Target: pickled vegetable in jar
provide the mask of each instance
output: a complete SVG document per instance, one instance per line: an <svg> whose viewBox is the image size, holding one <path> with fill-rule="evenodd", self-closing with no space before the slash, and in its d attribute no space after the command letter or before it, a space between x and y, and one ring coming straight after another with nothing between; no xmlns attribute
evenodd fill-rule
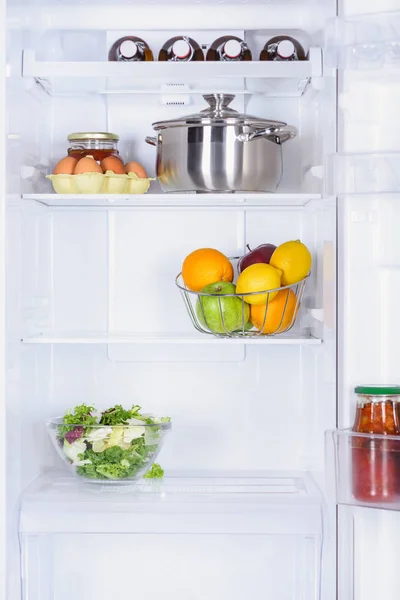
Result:
<svg viewBox="0 0 400 600"><path fill-rule="evenodd" d="M364 434L371 434L367 436L352 436L352 475L353 495L358 501L375 503L382 502L394 502L400 499L400 441L373 436L400 436L400 386L370 385L366 386L358 386L354 389L357 396L357 408L353 431Z"/></svg>
<svg viewBox="0 0 400 600"><path fill-rule="evenodd" d="M119 154L118 147L119 136L112 133L102 132L81 132L68 135L68 141L70 145L68 149L68 155L73 157L79 160L84 157L90 155L97 161L101 162L104 159L111 156L118 158L123 165L123 160Z"/></svg>

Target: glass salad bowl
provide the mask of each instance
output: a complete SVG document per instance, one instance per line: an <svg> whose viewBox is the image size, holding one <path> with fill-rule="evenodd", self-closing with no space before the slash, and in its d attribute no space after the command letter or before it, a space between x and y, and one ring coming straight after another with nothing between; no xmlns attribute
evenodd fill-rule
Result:
<svg viewBox="0 0 400 600"><path fill-rule="evenodd" d="M60 417L50 420L47 424L48 431L57 453L75 475L92 483L99 483L103 484L121 482L129 483L140 478L146 474L152 466L162 447L165 436L172 427L169 418L159 418L141 414L141 419L131 418L127 424L108 425L96 423L71 423L70 419Z"/></svg>

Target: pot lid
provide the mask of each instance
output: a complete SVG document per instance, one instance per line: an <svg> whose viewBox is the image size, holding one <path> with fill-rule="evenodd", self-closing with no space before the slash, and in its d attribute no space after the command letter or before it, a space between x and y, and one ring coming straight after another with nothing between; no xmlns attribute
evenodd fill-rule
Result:
<svg viewBox="0 0 400 600"><path fill-rule="evenodd" d="M162 129L173 127L185 127L195 125L212 125L216 126L233 125L237 125L261 128L265 128L271 125L278 127L285 127L286 123L271 120L240 113L232 108L229 108L229 104L234 100L235 95L229 94L211 94L202 96L210 106L198 113L171 120L161 121L153 123L153 127L156 131Z"/></svg>

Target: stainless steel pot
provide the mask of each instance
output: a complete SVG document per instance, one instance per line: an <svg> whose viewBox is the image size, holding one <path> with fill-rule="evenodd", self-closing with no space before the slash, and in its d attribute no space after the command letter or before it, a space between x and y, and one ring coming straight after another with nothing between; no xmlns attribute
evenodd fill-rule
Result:
<svg viewBox="0 0 400 600"><path fill-rule="evenodd" d="M158 137L147 137L146 142L157 147L157 175L164 192L271 192L275 191L282 177L282 143L291 139L297 135L297 129L282 122L273 121L242 114L228 107L235 95L214 94L204 96L210 107L197 114L174 120L152 123Z"/></svg>

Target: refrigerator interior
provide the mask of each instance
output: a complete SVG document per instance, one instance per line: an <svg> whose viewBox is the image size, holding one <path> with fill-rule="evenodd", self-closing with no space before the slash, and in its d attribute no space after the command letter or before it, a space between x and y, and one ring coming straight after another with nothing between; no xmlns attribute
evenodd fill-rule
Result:
<svg viewBox="0 0 400 600"><path fill-rule="evenodd" d="M218 63L201 79L183 71L182 82L192 93L177 94L164 87L170 65L151 64L155 76L124 79L104 57L113 41L133 29L125 20L108 18L110 11L97 9L93 22L86 18L89 5L74 8L73 20L64 6L52 3L46 13L53 27L45 28L30 4L19 28L12 20L10 96L9 127L9 257L14 270L10 276L10 354L15 362L10 389L10 430L17 452L10 474L12 500L19 498L18 521L23 597L51 600L113 595L122 598L131 582L132 565L140 576L136 589L150 599L158 596L219 599L255 595L262 586L279 599L319 599L322 585L327 599L333 589L334 573L327 508L321 492L324 468L323 431L335 425L334 263L336 228L334 199L323 198L320 168L326 154L335 150L335 71L321 77L322 11L317 10L308 30L301 27L300 6L290 18L290 32L303 36L314 49L313 61L287 76L261 78L255 61L253 78L239 64L227 79ZM113 207L87 196L80 199L56 197L44 175L66 151L66 135L74 130L109 130L121 134L120 153L141 161L152 175L155 163L154 149L144 143L154 121L204 109L203 91L228 91L237 94L232 107L252 114L283 120L299 128L299 137L284 150L284 173L278 195L253 200L241 194L238 205L230 198L173 197L162 194L155 183L145 199L127 198ZM217 247L230 256L241 255L247 245L301 238L313 254L314 266L298 324L288 337L262 340L259 345L202 337L194 331L174 281L185 255L196 247ZM45 431L45 420L84 400L102 408L113 402L142 404L148 412L172 417L173 429L159 458L168 475L163 482L109 490L80 484L63 472ZM182 30L204 45L227 31L245 37L257 55L268 37L288 24L283 11L260 3L249 6L247 29L242 28L242 5L222 6L228 21L223 29L209 29L211 5L186 4L184 11L155 6L128 6L128 15L139 9L142 26L134 31L157 50L167 38ZM270 11L271 29L259 29L259 22ZM19 554L16 550L14 568L17 573Z"/></svg>
<svg viewBox="0 0 400 600"><path fill-rule="evenodd" d="M353 75L339 73L339 102L335 67L347 68L355 52L338 52L341 28L350 27L347 48L362 48L350 23L333 21L337 9L333 2L186 2L112 4L105 3L9 2L7 153L7 316L8 320L7 429L9 453L7 479L9 515L9 597L39 600L114 596L121 599L131 587L146 597L234 599L259 594L261 589L279 600L330 600L336 596L335 497L325 486L324 432L336 427L336 241L343 287L339 294L340 336L339 427L351 425L351 384L360 378L397 378L395 363L365 363L358 371L349 367L361 351L354 326L364 327L364 306L379 311L388 294L375 300L364 277L369 265L370 236L381 235L381 256L393 256L394 234L398 220L397 196L386 192L399 191L398 160L391 94L399 87L387 75L365 74L362 61ZM298 127L299 137L283 147L284 173L277 194L200 197L163 195L155 182L146 197L128 197L108 202L101 198L56 196L44 176L67 150L66 135L72 131L109 130L121 135L120 152L154 172L155 150L143 142L154 121L196 112L205 107L202 92L235 92L234 109L286 122ZM174 282L186 254L198 246L216 247L231 257L242 254L246 246L301 238L313 254L313 268L298 322L290 334L249 343L203 337L194 331ZM141 404L147 411L172 417L173 426L159 459L167 474L164 481L106 490L76 482L61 466L46 434L45 421L84 401L103 408L114 402ZM206 46L226 31L246 38L256 58L268 36L284 31L299 36L310 46L310 61L272 70L264 77L258 62L234 65L227 77L222 64L183 70L171 83L170 65L151 64L152 76L125 77L119 64L106 63L107 50L116 38L131 32L144 38L156 53L166 39L182 31ZM358 546L371 541L378 531L390 541L393 524L385 511L349 507L342 521L340 592L343 598L373 598L372 586L354 584L358 571L345 568ZM384 331L372 328L376 351L389 343L390 325ZM382 17L380 49L387 43L391 19ZM377 203L386 207L386 221L369 218ZM358 231L357 243L347 230L349 214ZM353 279L348 272L359 258L362 266ZM396 265L390 264L390 285L395 284ZM368 32L368 22L356 20L361 32ZM383 106L378 126L373 108ZM325 28L334 38L325 48ZM382 273L375 270L377 295ZM346 315L342 293L350 296ZM339 117L339 156L337 150L337 113ZM364 555L354 563L365 569ZM395 597L388 583L386 598ZM389 55L382 51L380 67Z"/></svg>

